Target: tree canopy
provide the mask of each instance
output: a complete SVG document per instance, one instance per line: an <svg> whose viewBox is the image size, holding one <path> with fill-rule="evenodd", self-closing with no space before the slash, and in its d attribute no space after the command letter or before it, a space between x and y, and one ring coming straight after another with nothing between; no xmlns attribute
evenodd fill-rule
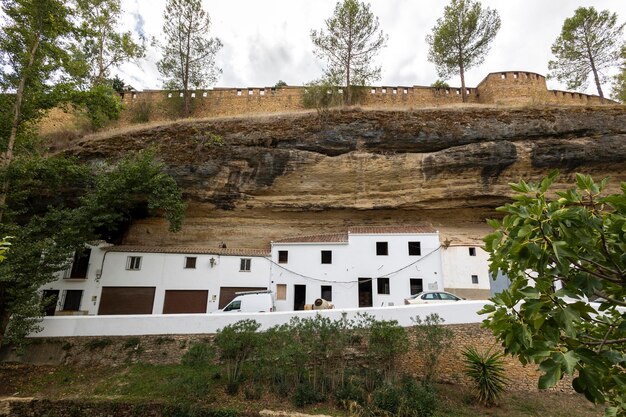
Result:
<svg viewBox="0 0 626 417"><path fill-rule="evenodd" d="M165 87L169 89L178 89L184 92L183 107L184 115L188 116L190 112L190 97L189 90L205 87L214 84L222 70L216 66L215 56L222 46L220 39L208 37L211 22L209 14L204 10L200 0L168 0L165 7L163 32L166 37L166 43L163 49L163 56L156 66L163 77Z"/></svg>
<svg viewBox="0 0 626 417"><path fill-rule="evenodd" d="M4 336L10 341L19 342L25 335L34 330L42 311L42 303L38 291L41 286L55 279L57 273L68 267L74 252L82 250L87 243L102 239L111 242L119 241L127 226L137 214L144 215L154 214L157 210L164 213L173 231L180 230L185 208L180 191L172 178L164 172L163 164L156 162L152 152L142 152L113 163L91 168L74 160L63 157L18 157L10 166L8 174L11 180L4 221L0 226L0 236L11 236L11 248L4 262L0 263L0 345Z"/></svg>
<svg viewBox="0 0 626 417"><path fill-rule="evenodd" d="M599 97L605 97L601 85L607 80L603 70L618 64L620 49L623 44L622 35L624 24L618 24L617 15L606 10L599 12L593 7L579 7L572 17L565 19L562 28L561 33L552 46L552 52L556 59L549 62L550 77L554 77L561 82L566 82L567 88L572 89L587 88L589 76L593 77Z"/></svg>
<svg viewBox="0 0 626 417"><path fill-rule="evenodd" d="M520 182L511 186L518 193L512 203L497 209L506 215L501 222L489 221L495 231L485 238L486 248L490 255L490 270L494 277L501 270L511 281L510 288L492 298L493 304L485 306L482 313L490 316L483 322L503 344L506 352L518 357L522 363L537 363L543 374L539 379L539 388L552 388L565 374L574 376L573 388L594 403L610 402L607 415L626 415L626 183L621 183L621 192L610 194L604 192L608 179L595 183L588 175L576 174L576 188L554 193L549 190L558 173L554 172L539 183Z"/></svg>
<svg viewBox="0 0 626 417"><path fill-rule="evenodd" d="M310 36L315 48L314 52L317 57L326 61L327 65L325 71L327 80L337 80L346 86L345 102L352 105L352 86L362 86L372 81L380 79L381 67L373 64L373 59L386 43L387 37L379 27L379 20L371 11L369 5L358 0L344 0L336 4L333 15L325 21L325 28L318 30L312 30Z"/></svg>
<svg viewBox="0 0 626 417"><path fill-rule="evenodd" d="M436 65L439 76L445 79L449 79L451 75L460 74L463 101L467 101L467 94L465 86L465 71L482 63L501 25L500 17L496 10L482 7L481 3L473 0L451 0L450 4L444 8L444 16L438 19L432 33L426 37L429 48L428 60Z"/></svg>
<svg viewBox="0 0 626 417"><path fill-rule="evenodd" d="M126 62L143 57L145 53L145 48L142 40L135 40L131 31L119 32L117 28L122 12L119 0L75 0L77 14L80 24L79 42L74 52L74 57L85 59L85 68L92 84L103 84L110 76L110 70Z"/></svg>
<svg viewBox="0 0 626 417"><path fill-rule="evenodd" d="M615 76L613 80L612 91L612 98L623 103L626 103L626 45L623 45L621 52L621 61L620 72Z"/></svg>

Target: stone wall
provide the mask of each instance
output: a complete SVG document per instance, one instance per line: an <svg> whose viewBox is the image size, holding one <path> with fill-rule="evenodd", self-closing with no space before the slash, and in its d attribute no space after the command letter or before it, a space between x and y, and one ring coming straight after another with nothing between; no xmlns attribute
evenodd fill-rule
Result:
<svg viewBox="0 0 626 417"><path fill-rule="evenodd" d="M83 367L116 366L137 362L152 364L164 364L179 363L182 356L193 343L204 341L211 342L213 335L164 335L162 336L116 337L89 337L34 339L36 343L28 347L26 355L20 358L5 354L1 359L5 361L18 361L38 364L42 363ZM454 333L453 347L442 356L436 378L438 381L466 385L470 385L470 381L464 376L463 370L462 351L467 346L474 346L482 350L492 349L497 350L501 349L499 344L490 332L480 328L479 324L447 325ZM511 357L505 357L507 374L510 380L509 389L513 391L537 391L537 382L540 375L535 365L522 366L517 360ZM401 369L410 374L420 376L423 371L423 366L416 351L410 351L402 360ZM553 389L564 392L573 392L570 379L565 378Z"/></svg>
<svg viewBox="0 0 626 417"><path fill-rule="evenodd" d="M226 116L289 112L303 110L302 97L306 87L287 86L279 88L269 87L237 88L217 88L210 90L199 90L191 92L192 117L199 118L214 116ZM545 77L536 73L517 71L490 73L476 88L467 87L468 103L491 105L519 106L528 105L579 105L602 104L599 97L586 94L547 90ZM366 107L395 109L439 106L462 103L461 88L438 88L419 86L382 86L380 87L366 87L360 105ZM121 124L146 121L167 120L180 113L184 93L179 91L146 90L142 92L129 92L122 95L125 109Z"/></svg>

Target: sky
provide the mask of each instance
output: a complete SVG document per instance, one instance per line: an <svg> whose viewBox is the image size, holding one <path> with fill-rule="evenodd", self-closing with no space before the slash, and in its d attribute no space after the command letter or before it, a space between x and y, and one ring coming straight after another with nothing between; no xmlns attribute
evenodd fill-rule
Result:
<svg viewBox="0 0 626 417"><path fill-rule="evenodd" d="M216 64L223 71L214 87L269 87L282 80L289 85L300 85L321 77L324 64L314 56L310 35L310 30L323 28L325 20L332 15L337 0L203 0L203 6L210 15L212 22L210 36L219 38L224 45L216 57ZM618 14L620 24L626 20L626 0L482 0L483 6L498 10L502 25L484 62L466 72L466 86L476 86L489 72L510 71L529 71L545 75L548 71L548 61L552 59L551 46L560 33L564 19L573 15L576 8L592 6L599 10L607 9ZM450 0L366 0L379 20L381 29L388 35L387 46L375 57L375 63L382 66L382 77L374 85L397 86L430 85L439 78L434 65L427 60L428 48L425 39ZM122 0L124 15L120 25L122 30L132 30L165 43L162 31L165 0ZM162 88L162 81L156 67L162 53L155 47L149 47L146 58L134 63L127 63L116 72L137 90ZM549 89L566 89L563 85L554 80L548 80ZM460 86L460 78L456 76L446 81L452 86ZM592 82L585 92L595 93Z"/></svg>

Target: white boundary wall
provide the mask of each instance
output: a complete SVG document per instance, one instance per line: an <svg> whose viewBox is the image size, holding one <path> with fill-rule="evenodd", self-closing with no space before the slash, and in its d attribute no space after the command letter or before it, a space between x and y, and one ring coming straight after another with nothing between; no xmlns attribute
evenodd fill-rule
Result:
<svg viewBox="0 0 626 417"><path fill-rule="evenodd" d="M42 323L43 331L30 335L33 337L117 336L159 335L174 334L212 334L227 325L246 319L253 319L261 324L261 331L273 326L286 323L293 317L307 318L320 314L331 319L339 319L345 313L349 319L354 318L360 313L366 313L380 320L396 320L402 326L411 326L413 323L411 319L418 316L423 319L432 313L436 313L444 320L444 324L478 323L485 319L486 315L480 316L476 313L490 301L478 300L476 301L461 301L453 303L383 307L342 309L311 311L258 313L224 313L202 314L99 316L67 316L45 317Z"/></svg>

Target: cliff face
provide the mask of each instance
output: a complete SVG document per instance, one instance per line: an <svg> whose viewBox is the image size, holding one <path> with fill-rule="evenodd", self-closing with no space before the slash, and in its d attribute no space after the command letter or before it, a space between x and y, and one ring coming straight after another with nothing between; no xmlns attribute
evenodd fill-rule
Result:
<svg viewBox="0 0 626 417"><path fill-rule="evenodd" d="M130 244L171 245L215 245L223 240L232 247L263 247L272 239L289 235L343 230L353 224L387 225L429 223L455 238L479 238L485 233L484 218L495 215L493 208L508 201L511 193L508 183L520 180L536 180L556 168L561 169L560 186L571 185L574 171L588 173L597 178L611 176L613 190L626 180L626 109L622 106L600 106L583 108L542 108L496 109L470 108L405 111L334 111L323 114L305 113L282 116L181 122L84 139L67 151L89 161L116 158L131 150L153 147L181 186L191 206L182 233L169 234L163 220L151 219L136 221L125 239Z"/></svg>

